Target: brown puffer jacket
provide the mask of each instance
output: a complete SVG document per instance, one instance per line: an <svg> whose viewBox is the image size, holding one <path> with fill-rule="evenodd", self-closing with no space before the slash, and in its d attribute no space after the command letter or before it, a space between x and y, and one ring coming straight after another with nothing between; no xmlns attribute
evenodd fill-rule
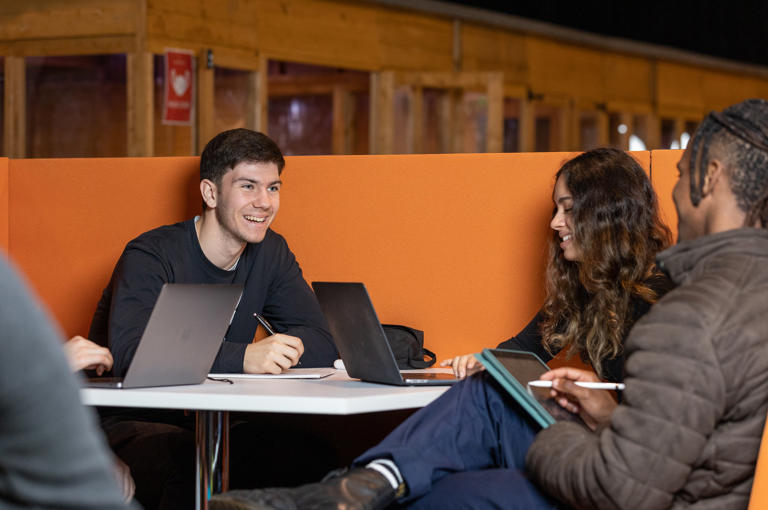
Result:
<svg viewBox="0 0 768 510"><path fill-rule="evenodd" d="M614 413L610 424L596 435L573 423L559 423L539 433L528 453L527 466L534 479L550 494L578 509L746 509L768 405L768 230L750 228L724 232L675 245L658 256L659 263L678 286L664 297L635 326L627 339L626 388L623 400Z"/></svg>

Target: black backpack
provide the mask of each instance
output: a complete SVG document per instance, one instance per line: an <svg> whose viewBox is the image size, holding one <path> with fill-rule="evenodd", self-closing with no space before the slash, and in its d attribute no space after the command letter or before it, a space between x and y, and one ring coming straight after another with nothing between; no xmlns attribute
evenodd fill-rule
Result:
<svg viewBox="0 0 768 510"><path fill-rule="evenodd" d="M397 325L383 324L382 326L390 345L399 369L421 369L431 367L436 361L436 355L431 351L423 347L424 335L423 331L401 325Z"/></svg>

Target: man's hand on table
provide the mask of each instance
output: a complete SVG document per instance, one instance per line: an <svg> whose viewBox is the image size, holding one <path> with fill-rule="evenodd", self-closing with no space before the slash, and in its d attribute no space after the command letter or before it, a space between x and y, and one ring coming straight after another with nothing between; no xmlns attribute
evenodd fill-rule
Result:
<svg viewBox="0 0 768 510"><path fill-rule="evenodd" d="M258 373L279 374L297 364L304 351L304 347L300 338L278 333L248 345L246 349L243 365L243 373Z"/></svg>

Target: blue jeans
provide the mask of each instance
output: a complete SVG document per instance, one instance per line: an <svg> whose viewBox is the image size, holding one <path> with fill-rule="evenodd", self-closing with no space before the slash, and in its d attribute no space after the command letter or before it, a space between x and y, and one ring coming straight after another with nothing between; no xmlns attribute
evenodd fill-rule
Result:
<svg viewBox="0 0 768 510"><path fill-rule="evenodd" d="M428 406L413 414L380 443L355 460L354 465L363 465L376 458L391 458L399 468L408 486L409 493L400 503L407 503L409 508L511 508L552 510L556 505L528 479L524 471L526 454L539 428L507 393L487 373L479 373L456 385Z"/></svg>

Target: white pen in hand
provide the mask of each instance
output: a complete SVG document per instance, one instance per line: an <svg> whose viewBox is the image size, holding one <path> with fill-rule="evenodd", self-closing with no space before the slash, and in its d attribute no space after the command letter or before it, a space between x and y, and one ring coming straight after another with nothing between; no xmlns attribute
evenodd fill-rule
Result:
<svg viewBox="0 0 768 510"><path fill-rule="evenodd" d="M574 384L578 386L590 389L611 390L625 390L625 383L594 382L575 381ZM527 386L543 388L552 388L552 381L548 380L535 380L527 382Z"/></svg>

